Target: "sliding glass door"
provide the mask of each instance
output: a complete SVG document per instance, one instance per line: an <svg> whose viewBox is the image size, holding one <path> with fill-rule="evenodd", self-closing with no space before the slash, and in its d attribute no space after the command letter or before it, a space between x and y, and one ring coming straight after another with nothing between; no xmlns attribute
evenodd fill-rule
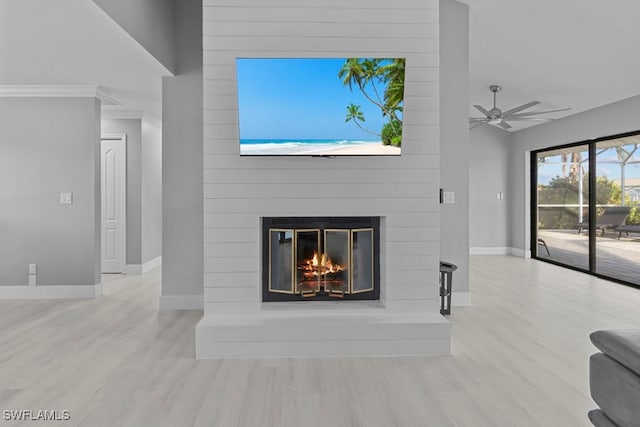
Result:
<svg viewBox="0 0 640 427"><path fill-rule="evenodd" d="M633 285L640 286L640 132L532 152L532 257Z"/></svg>
<svg viewBox="0 0 640 427"><path fill-rule="evenodd" d="M576 227L584 223L588 210L589 191L588 180L588 171L589 149L588 145L578 145L536 153L536 214L537 234L533 253L538 257L585 271L589 270L589 251L588 240L581 234L583 230Z"/></svg>
<svg viewBox="0 0 640 427"><path fill-rule="evenodd" d="M601 141L595 144L596 158L596 206L595 270L598 274L634 284L640 286L640 224L640 219L638 210L640 185L640 168L639 137L632 137Z"/></svg>

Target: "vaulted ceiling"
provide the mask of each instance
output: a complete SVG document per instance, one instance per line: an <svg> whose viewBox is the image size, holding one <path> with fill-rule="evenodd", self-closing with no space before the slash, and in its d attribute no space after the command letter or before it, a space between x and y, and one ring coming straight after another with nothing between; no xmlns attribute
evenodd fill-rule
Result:
<svg viewBox="0 0 640 427"><path fill-rule="evenodd" d="M493 100L488 87L494 83L503 86L496 103L504 110L534 100L542 102L535 109L571 107L570 111L552 114L548 117L562 117L640 94L640 2L633 0L606 2L599 0L461 0L469 5L470 51L469 114L478 116L473 104L490 107ZM161 76L170 74L165 68L97 6L89 0L18 0L0 2L0 85L39 85L94 84L106 87L122 106L109 108L145 111L147 115L159 121L161 116ZM514 131L529 124L514 124Z"/></svg>
<svg viewBox="0 0 640 427"><path fill-rule="evenodd" d="M600 1L594 0L460 0L469 5L470 51L469 115L480 115L471 105L476 104L489 108L492 104L492 95L489 90L489 85L498 84L504 88L498 95L497 106L506 110L536 99L542 103L530 110L571 107L570 111L548 115L554 118L570 115L640 94L640 2L633 0ZM531 125L511 123L515 130Z"/></svg>
<svg viewBox="0 0 640 427"><path fill-rule="evenodd" d="M171 74L152 56L93 2L86 0L12 0L0 2L0 85L100 85L110 93L110 97L122 105L106 108L142 112L152 121L161 122L161 76Z"/></svg>

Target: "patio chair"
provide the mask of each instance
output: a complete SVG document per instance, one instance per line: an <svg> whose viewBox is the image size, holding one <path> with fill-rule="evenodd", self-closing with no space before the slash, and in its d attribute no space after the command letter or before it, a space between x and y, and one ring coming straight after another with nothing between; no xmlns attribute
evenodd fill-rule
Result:
<svg viewBox="0 0 640 427"><path fill-rule="evenodd" d="M550 256L550 252L548 247L546 243L543 239L539 238L538 237L537 242L538 246L543 246L547 253L547 256Z"/></svg>
<svg viewBox="0 0 640 427"><path fill-rule="evenodd" d="M602 236L604 236L606 230L614 230L618 227L624 225L626 220L630 213L632 207L626 206L616 206L614 207L609 207L605 208L603 213L596 221L596 230L601 230ZM578 235L584 230L589 230L589 221L578 223Z"/></svg>

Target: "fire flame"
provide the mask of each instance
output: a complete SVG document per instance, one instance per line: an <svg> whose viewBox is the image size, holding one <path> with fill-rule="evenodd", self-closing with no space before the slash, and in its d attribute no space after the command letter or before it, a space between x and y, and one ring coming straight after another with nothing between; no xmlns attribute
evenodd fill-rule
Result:
<svg viewBox="0 0 640 427"><path fill-rule="evenodd" d="M302 270L304 270L303 274L305 278L310 278L320 276L324 276L330 273L336 273L345 270L345 267L340 264L332 262L328 255L324 253L319 255L315 250L312 259L305 260L301 267Z"/></svg>

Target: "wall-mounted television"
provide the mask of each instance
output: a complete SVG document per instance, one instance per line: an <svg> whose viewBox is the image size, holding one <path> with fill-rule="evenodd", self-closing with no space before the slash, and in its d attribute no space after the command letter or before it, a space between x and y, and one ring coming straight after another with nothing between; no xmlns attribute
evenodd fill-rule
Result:
<svg viewBox="0 0 640 427"><path fill-rule="evenodd" d="M315 156L384 155L401 155L403 120L405 65L405 58L236 58L240 154L244 156L295 155Z"/></svg>

